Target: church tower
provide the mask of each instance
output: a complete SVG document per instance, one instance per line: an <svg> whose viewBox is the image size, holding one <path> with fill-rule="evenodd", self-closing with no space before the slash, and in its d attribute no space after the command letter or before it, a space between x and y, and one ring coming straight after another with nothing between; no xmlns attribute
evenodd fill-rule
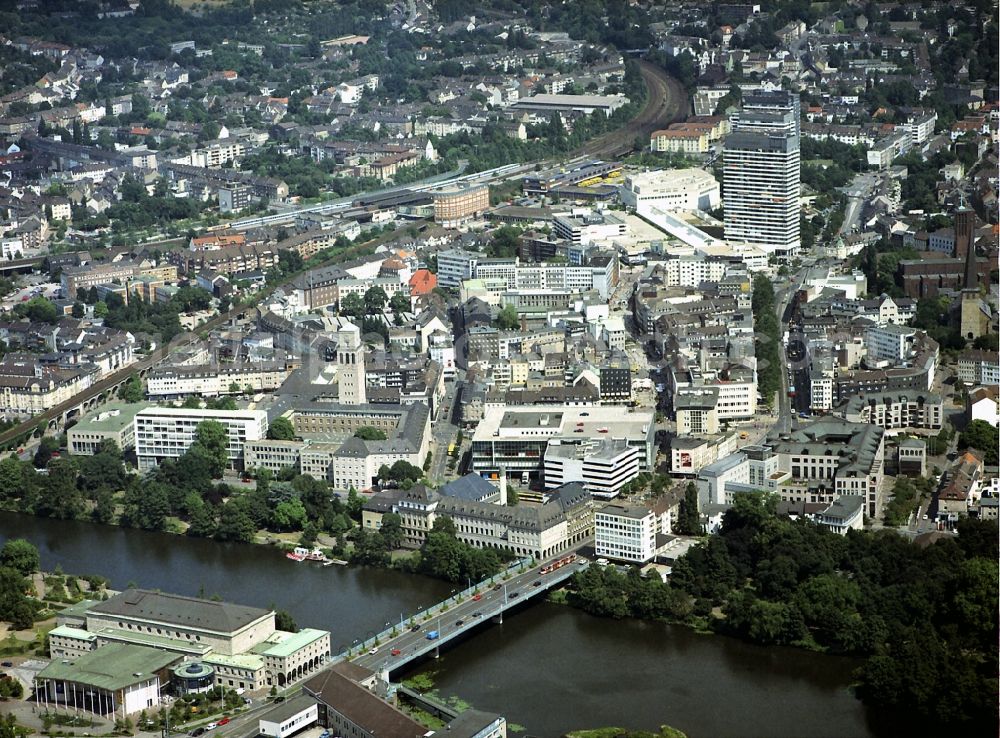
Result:
<svg viewBox="0 0 1000 738"><path fill-rule="evenodd" d="M985 310L985 305L980 295L978 284L978 267L975 246L973 241L972 226L974 219L973 211L966 207L963 197L955 214L956 256L959 255L958 251L962 238L966 238L964 250L961 254L965 258L960 309L960 332L964 339L972 340L988 332L989 318Z"/></svg>
<svg viewBox="0 0 1000 738"><path fill-rule="evenodd" d="M960 194L959 204L953 215L955 237L953 257L957 259L966 257L967 253L974 250L973 235L975 220L975 213L965 202L964 194Z"/></svg>

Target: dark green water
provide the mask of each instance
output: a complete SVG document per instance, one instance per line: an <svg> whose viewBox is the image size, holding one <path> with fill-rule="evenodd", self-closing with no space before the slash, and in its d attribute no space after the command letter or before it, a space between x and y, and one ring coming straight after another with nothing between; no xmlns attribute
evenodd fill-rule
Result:
<svg viewBox="0 0 1000 738"><path fill-rule="evenodd" d="M535 736L554 738L574 728L614 725L651 729L665 722L695 737L720 738L745 736L858 738L874 735L865 709L847 688L854 662L790 649L758 647L728 638L698 635L686 629L658 624L593 618L571 608L539 603L510 614L502 625L488 625L443 653L441 660L420 665L414 671L431 671L442 696L456 695L480 709L497 711ZM452 587L442 582L389 571L295 564L267 547L227 544L77 522L58 521L1 513L0 540L23 536L38 546L45 570L61 566L65 572L105 575L119 589L130 583L190 595L217 595L234 602L288 609L300 625L330 629L335 650L448 595Z"/></svg>

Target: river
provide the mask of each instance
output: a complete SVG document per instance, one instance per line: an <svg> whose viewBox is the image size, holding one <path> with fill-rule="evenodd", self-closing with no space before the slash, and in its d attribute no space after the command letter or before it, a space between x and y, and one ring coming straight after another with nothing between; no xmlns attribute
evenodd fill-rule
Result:
<svg viewBox="0 0 1000 738"><path fill-rule="evenodd" d="M478 708L499 712L534 736L554 738L571 729L609 725L647 729L668 723L694 738L718 738L755 736L860 738L877 735L866 710L848 688L854 661L784 648L765 648L718 636L700 636L685 628L652 623L598 619L564 606L538 602L506 617L503 625L488 626L412 672L431 672L442 697L456 696ZM0 543L10 537L26 537L39 548L43 569L106 576L117 590L130 584L188 595L218 596L237 603L287 609L300 625L330 629L334 651L447 596L453 587L440 581L390 571L293 563L269 547L214 542L78 522L48 520L0 512Z"/></svg>

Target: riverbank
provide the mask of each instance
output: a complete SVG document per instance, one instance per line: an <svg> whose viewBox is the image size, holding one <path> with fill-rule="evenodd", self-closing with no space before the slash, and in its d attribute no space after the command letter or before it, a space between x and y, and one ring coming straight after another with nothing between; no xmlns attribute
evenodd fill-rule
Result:
<svg viewBox="0 0 1000 738"><path fill-rule="evenodd" d="M893 731L875 732L867 710L848 690L857 661L780 647L762 647L725 637L703 638L682 627L623 619L612 623L571 608L539 602L507 612L503 624L484 623L468 637L452 643L437 660L421 662L392 678L401 680L429 669L436 671L435 687L444 698L456 696L482 710L495 711L535 736L559 736L585 726L619 725L654 731L665 722L696 738L743 738L747 735L767 735L772 738L835 735L839 738L889 738ZM213 596L254 607L270 607L279 600L301 626L331 630L333 651L340 652L388 622L398 622L449 596L453 587L442 581L383 568L299 566L271 548L7 513L0 515L0 538L24 537L39 547L42 569L99 573L108 579L110 588L122 589L131 581L145 587L192 596ZM719 694L726 694L726 710L718 710Z"/></svg>

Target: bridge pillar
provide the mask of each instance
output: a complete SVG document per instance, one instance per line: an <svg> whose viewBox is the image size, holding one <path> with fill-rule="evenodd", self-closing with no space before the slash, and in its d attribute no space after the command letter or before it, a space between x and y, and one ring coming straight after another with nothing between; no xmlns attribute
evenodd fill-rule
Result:
<svg viewBox="0 0 1000 738"><path fill-rule="evenodd" d="M432 658L437 659L441 658L440 657L440 649L439 645L436 645L433 652L432 657Z"/></svg>
<svg viewBox="0 0 1000 738"><path fill-rule="evenodd" d="M503 611L501 610L498 614L491 619L492 622L496 624L503 624Z"/></svg>

